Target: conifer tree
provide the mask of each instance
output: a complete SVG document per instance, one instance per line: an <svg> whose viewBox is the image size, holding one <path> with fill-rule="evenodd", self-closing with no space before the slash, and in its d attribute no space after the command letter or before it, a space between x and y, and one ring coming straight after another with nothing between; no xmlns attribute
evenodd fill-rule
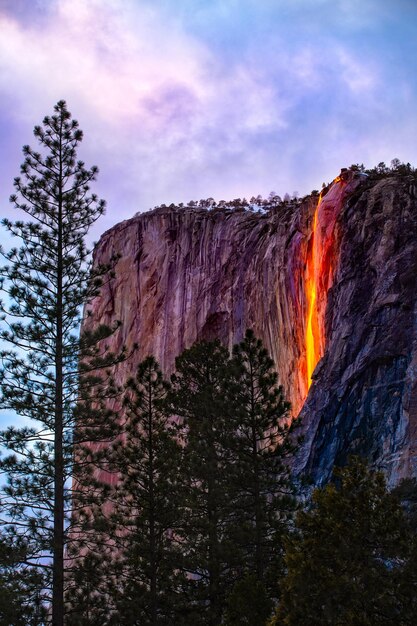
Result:
<svg viewBox="0 0 417 626"><path fill-rule="evenodd" d="M91 274L85 238L91 226L104 213L105 203L89 192L90 183L96 179L98 168L86 169L82 161L77 161L77 149L83 135L64 102L60 100L55 107L53 115L44 119L42 126L35 126L34 133L41 147L40 152L24 145L24 162L21 167L21 176L14 180L16 192L11 198L12 205L27 215L28 221L3 220L3 225L10 235L20 240L20 246L1 252L7 263L0 271L5 300L1 305L4 316L0 336L2 342L0 380L0 407L25 419L27 425L18 428L13 426L0 433L0 443L11 453L1 461L0 468L8 477L0 499L1 521L11 536L25 534L33 548L28 565L45 573L45 586L52 588L52 625L62 626L64 621L64 553L70 530L68 524L73 495L68 481L74 470L74 437L79 445L98 436L96 417L106 423L106 415L89 401L89 391L93 384L98 399L107 384L107 377L98 373L115 361L113 356L106 353L104 340L111 330L102 328L79 339L80 312L83 305L96 294L108 268L101 268L95 274Z"/></svg>
<svg viewBox="0 0 417 626"><path fill-rule="evenodd" d="M101 615L100 625L114 624L119 626L137 624L153 626L176 623L175 614L179 589L181 552L176 541L176 530L179 519L179 491L178 479L181 449L175 437L175 426L166 410L165 399L169 386L164 380L156 360L148 356L138 367L135 378L128 380L125 387L123 416L119 423L119 437L113 445L100 453L98 463L109 472L111 486L103 485L103 508L95 507L92 513L92 524L98 533L108 537L108 544L112 547L96 563L96 585L91 594L87 588L92 572L88 562L80 579L77 593L72 595L73 613L70 624L91 624L91 619L85 622L86 601L95 605L94 616L100 615L100 606L107 608L107 615Z"/></svg>
<svg viewBox="0 0 417 626"><path fill-rule="evenodd" d="M43 579L41 573L32 568L28 568L25 564L30 556L30 547L24 539L17 537L17 541L13 542L10 537L0 535L0 626L42 626L47 616L47 607L44 596Z"/></svg>
<svg viewBox="0 0 417 626"><path fill-rule="evenodd" d="M297 421L290 422L289 404L284 398L282 387L278 385L277 375L273 368L273 362L259 339L255 338L253 331L248 330L243 341L232 348L237 375L236 400L239 438L236 450L238 471L237 499L235 504L237 512L236 530L240 532L237 542L241 544L242 566L250 574L254 574L259 582L275 588L282 549L282 540L296 505L288 460L295 450L297 442L293 435Z"/></svg>
<svg viewBox="0 0 417 626"><path fill-rule="evenodd" d="M401 621L397 623L404 624L412 624L417 623L417 478L404 478L392 492L392 495L400 501L406 519L407 529L407 556L402 567L400 572L397 571L397 583L395 592L401 611Z"/></svg>
<svg viewBox="0 0 417 626"><path fill-rule="evenodd" d="M113 520L117 535L116 545L122 551L118 564L120 591L120 598L116 599L117 624L138 623L151 626L174 623L176 596L178 592L178 565L180 554L175 538L175 533L179 517L179 492L178 477L181 449L175 437L175 428L166 409L165 399L169 386L163 379L159 366L153 357L148 357L139 365L136 376L127 383L124 404L126 409L124 441L115 445L110 457L110 468L120 474L120 482L114 490L113 498L115 505Z"/></svg>
<svg viewBox="0 0 417 626"><path fill-rule="evenodd" d="M184 609L183 623L208 624L214 626L222 623L226 593L234 581L238 558L232 539L234 518L232 506L236 482L233 478L235 467L236 415L233 398L235 391L235 380L228 350L216 341L196 344L176 359L176 371L172 378L172 391L169 396L170 412L179 418L184 442L184 458L181 474L185 495L180 542L184 555L184 568L188 576L188 585L184 592L188 605L188 610Z"/></svg>
<svg viewBox="0 0 417 626"><path fill-rule="evenodd" d="M244 625L253 626L264 626L271 614L273 606L270 598L267 594L263 583L253 574L244 577L237 581L227 599L226 605L225 622L225 626L240 626Z"/></svg>
<svg viewBox="0 0 417 626"><path fill-rule="evenodd" d="M277 614L271 624L306 626L313 624L356 626L360 624L385 625L397 624L405 626L416 623L415 589L417 582L413 550L415 545L398 498L387 490L382 473L370 471L362 460L355 457L347 467L335 470L335 481L313 493L313 507L298 514L295 534L287 540L285 559L288 572L282 583L282 592Z"/></svg>

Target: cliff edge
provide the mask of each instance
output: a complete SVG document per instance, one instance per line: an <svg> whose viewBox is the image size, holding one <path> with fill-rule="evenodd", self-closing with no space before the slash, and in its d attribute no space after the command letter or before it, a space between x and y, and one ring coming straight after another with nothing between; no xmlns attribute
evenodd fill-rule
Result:
<svg viewBox="0 0 417 626"><path fill-rule="evenodd" d="M238 205L211 208L185 207L164 207L138 215L113 227L102 236L94 251L94 264L106 262L115 254L119 256L114 276L90 305L84 322L87 326L119 320L121 325L110 341L110 350L139 343L140 350L115 373L119 383L134 373L138 362L146 355L154 354L166 375L173 371L176 355L197 340L217 338L230 347L250 328L262 339L275 362L280 379L296 416L300 411L305 439L295 464L297 471L309 473L317 484L328 479L334 463L344 462L350 453L365 454L373 464L383 468L393 484L402 476L417 475L417 212L416 182L414 176L393 176L372 182L358 172L344 171L322 192L298 201L271 203L267 208L251 210Z"/></svg>

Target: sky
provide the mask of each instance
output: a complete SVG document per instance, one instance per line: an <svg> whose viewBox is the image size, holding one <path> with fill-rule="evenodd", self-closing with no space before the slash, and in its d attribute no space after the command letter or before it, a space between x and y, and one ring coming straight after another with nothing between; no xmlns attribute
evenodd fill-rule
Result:
<svg viewBox="0 0 417 626"><path fill-rule="evenodd" d="M297 191L301 196L333 179L342 167L362 162L369 167L396 157L417 166L417 0L0 0L0 201L3 215L14 214L8 200L22 159L21 147L25 144L37 145L31 129L63 98L85 134L78 155L89 165L96 164L101 171L93 190L108 201L108 211L95 228L94 237L121 220L157 205L213 197L217 200Z"/></svg>
<svg viewBox="0 0 417 626"><path fill-rule="evenodd" d="M37 145L32 131L62 98L85 133L78 155L89 165L97 165L101 171L93 190L108 201L107 213L96 225L91 237L95 239L117 222L154 206L212 197L218 200L297 191L301 196L333 179L342 167L362 162L368 167L397 158L417 166L417 0L0 0L0 215L19 217L8 201L22 158L21 149L24 144ZM0 229L0 242L6 238Z"/></svg>

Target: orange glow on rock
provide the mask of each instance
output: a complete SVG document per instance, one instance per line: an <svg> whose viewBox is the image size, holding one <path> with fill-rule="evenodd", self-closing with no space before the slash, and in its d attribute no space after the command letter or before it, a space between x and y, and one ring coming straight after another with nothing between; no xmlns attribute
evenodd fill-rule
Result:
<svg viewBox="0 0 417 626"><path fill-rule="evenodd" d="M320 327L318 321L317 300L319 264L317 238L318 213L321 201L321 194L315 211L311 239L311 245L306 267L306 291L307 313L305 343L306 355L307 385L308 390L312 381L312 375L319 359L321 358L320 349L322 343L322 339L320 335Z"/></svg>
<svg viewBox="0 0 417 626"><path fill-rule="evenodd" d="M337 269L339 250L337 221L343 204L347 188L346 181L342 176L338 176L320 195L315 209L312 227L306 250L304 277L304 343L299 372L301 385L304 390L304 400L307 396L308 391L312 383L312 377L317 364L324 354L327 340L326 333L326 311L329 291L332 287L335 273Z"/></svg>

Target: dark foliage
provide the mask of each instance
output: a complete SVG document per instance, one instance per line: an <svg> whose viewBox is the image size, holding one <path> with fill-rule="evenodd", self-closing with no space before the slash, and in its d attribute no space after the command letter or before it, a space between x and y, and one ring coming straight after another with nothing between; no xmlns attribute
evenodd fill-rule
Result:
<svg viewBox="0 0 417 626"><path fill-rule="evenodd" d="M172 389L168 399L170 412L179 418L184 451L181 475L184 496L183 515L179 537L184 556L184 569L188 577L188 585L184 591L190 608L195 607L195 616L190 623L207 624L220 624L225 596L234 578L233 573L238 564L236 551L232 540L234 519L232 503L235 499L236 481L232 479L236 472L235 443L237 439L237 428L235 395L236 381L230 363L228 350L217 341L196 344L176 359L176 372L172 379Z"/></svg>
<svg viewBox="0 0 417 626"><path fill-rule="evenodd" d="M262 582L254 575L247 575L236 583L228 597L226 603L225 626L265 626L267 620L270 616L273 608L273 604Z"/></svg>
<svg viewBox="0 0 417 626"><path fill-rule="evenodd" d="M74 495L68 480L82 467L74 464L74 438L80 444L85 440L110 435L97 430L98 417L102 418L103 407L90 403L90 390L95 387L96 397L102 397L112 387L101 374L116 361L106 352L105 339L112 330L102 327L79 338L80 310L97 292L110 268L100 268L92 275L84 239L93 223L103 214L105 204L93 194L89 196L89 185L96 179L97 168L86 169L82 161L77 161L77 149L83 134L67 109L65 102L61 101L55 106L55 113L33 129L41 148L40 153L27 146L23 148L25 159L21 167L22 176L15 179L16 194L11 197L11 202L28 216L28 222L3 220L3 225L10 235L20 240L20 246L1 252L7 263L0 269L2 290L7 295L1 306L4 315L0 338L5 347L0 353L0 404L3 409L26 419L27 425L20 428L13 426L0 433L0 444L11 453L1 459L0 470L8 477L0 498L1 523L10 537L24 536L32 548L26 566L43 572L45 589L51 589L53 623L58 626L64 619L64 591L65 547L71 534L70 512L74 505Z"/></svg>
<svg viewBox="0 0 417 626"><path fill-rule="evenodd" d="M282 387L278 385L278 381L273 362L260 340L255 337L253 331L247 330L244 341L233 347L233 362L237 375L236 396L238 440L236 450L237 477L235 511L236 541L240 549L241 567L243 571L254 574L273 594L282 564L282 541L296 507L295 492L290 473L289 461L296 449L298 441L294 435L298 422L291 420L289 403L285 401Z"/></svg>
<svg viewBox="0 0 417 626"><path fill-rule="evenodd" d="M271 623L302 626L311 624L335 626L384 625L410 625L416 623L415 587L417 583L415 563L415 545L403 510L396 495L388 492L382 473L370 471L361 460L354 458L349 466L335 472L334 482L314 492L312 508L298 514L296 533L287 541L285 560L288 570L282 585L282 595L276 618Z"/></svg>

